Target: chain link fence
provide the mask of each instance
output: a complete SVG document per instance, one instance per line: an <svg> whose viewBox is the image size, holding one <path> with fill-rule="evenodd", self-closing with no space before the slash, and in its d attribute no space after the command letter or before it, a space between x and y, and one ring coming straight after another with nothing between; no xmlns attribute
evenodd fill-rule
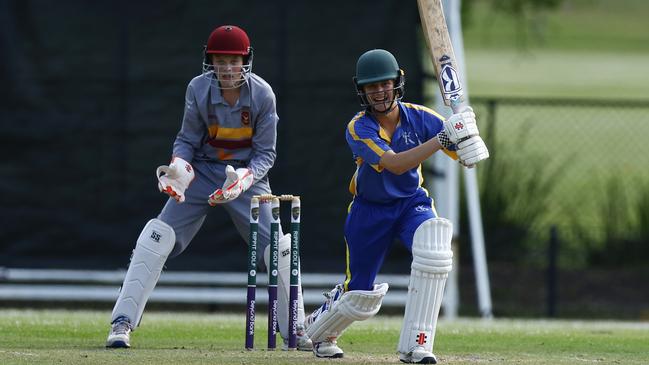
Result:
<svg viewBox="0 0 649 365"><path fill-rule="evenodd" d="M648 236L649 196L649 140L649 101L607 100L524 99L518 98L472 98L471 103L477 114L482 134L490 149L492 156L479 169L481 195L487 240L491 248L497 248L498 255L503 258L527 256L533 258L535 253L545 249L550 226L559 227L562 244L561 259L563 264L572 266L649 261Z"/></svg>

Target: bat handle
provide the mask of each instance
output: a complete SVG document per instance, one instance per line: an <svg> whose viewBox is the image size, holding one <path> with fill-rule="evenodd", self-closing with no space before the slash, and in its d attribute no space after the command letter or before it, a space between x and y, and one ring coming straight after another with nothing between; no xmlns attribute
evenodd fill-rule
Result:
<svg viewBox="0 0 649 365"><path fill-rule="evenodd" d="M460 112L466 108L469 105L467 101L464 97L462 97L455 100L451 100L450 106L454 114L456 114Z"/></svg>

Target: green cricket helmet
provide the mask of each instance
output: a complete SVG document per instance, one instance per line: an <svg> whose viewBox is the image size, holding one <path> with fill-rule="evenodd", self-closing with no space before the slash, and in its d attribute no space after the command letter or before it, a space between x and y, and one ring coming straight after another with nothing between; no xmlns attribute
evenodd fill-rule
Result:
<svg viewBox="0 0 649 365"><path fill-rule="evenodd" d="M394 97L389 108L387 109L386 113L390 111L394 108L394 102L403 99L405 80L404 72L400 69L395 57L388 51L381 49L373 49L362 54L357 61L356 71L356 75L353 79L360 100L361 106L371 109L375 105L380 103L370 103L366 93L363 89L363 86L377 82L388 80L394 80Z"/></svg>

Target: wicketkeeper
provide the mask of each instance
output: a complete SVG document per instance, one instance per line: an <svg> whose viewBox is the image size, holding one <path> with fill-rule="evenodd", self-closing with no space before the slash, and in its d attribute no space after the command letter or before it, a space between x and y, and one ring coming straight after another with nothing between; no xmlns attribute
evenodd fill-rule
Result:
<svg viewBox="0 0 649 365"><path fill-rule="evenodd" d="M479 135L474 113L470 107L446 120L432 110L420 105L402 102L405 81L404 74L393 55L385 50L375 49L365 53L358 58L354 81L363 111L356 114L346 127L346 139L355 159L357 168L349 187L354 197L350 206L344 229L347 251L346 280L327 294L325 303L306 318L307 332L313 342L313 352L318 357L335 358L343 356L343 351L337 345L337 339L352 322L368 319L377 313L388 288L387 284L375 284L374 280L392 243L398 238L412 254L411 275L402 330L397 350L401 361L407 363L436 363L433 346L436 325L447 276L452 268L452 253L451 248L452 226L449 220L438 217L431 198L422 186L421 163L437 151L442 151L465 166L472 166L489 157L487 148Z"/></svg>
<svg viewBox="0 0 649 365"><path fill-rule="evenodd" d="M182 125L173 145L173 153L170 165L159 167L156 172L159 190L170 196L160 214L146 224L137 241L119 296L112 312L111 327L106 347L130 347L130 334L139 324L147 301L157 282L167 258L177 256L185 250L203 223L211 206L220 205L226 210L243 239L248 243L250 202L252 195L271 194L268 175L276 157L276 133L278 118L274 94L271 87L260 77L252 72L253 51L247 33L237 26L227 25L216 28L210 35L205 47L202 74L192 79L187 87ZM286 254L279 257L278 304L278 316L280 331L286 343L288 338L289 258ZM260 211L258 258L268 257L269 232L271 212L268 204L264 204ZM304 331L304 311L301 290L298 292L298 349L311 350L312 346ZM279 241L281 253L290 251L290 235L283 235Z"/></svg>

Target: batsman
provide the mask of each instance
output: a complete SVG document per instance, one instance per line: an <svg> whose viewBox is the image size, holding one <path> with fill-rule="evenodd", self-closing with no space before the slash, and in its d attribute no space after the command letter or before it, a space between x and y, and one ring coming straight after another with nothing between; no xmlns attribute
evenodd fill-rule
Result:
<svg viewBox="0 0 649 365"><path fill-rule="evenodd" d="M452 223L437 215L432 199L422 185L421 163L436 152L441 151L464 166L472 166L489 157L488 149L479 134L473 110L468 106L447 120L432 110L420 105L403 102L405 76L393 55L386 50L376 49L363 53L357 61L354 83L363 110L356 114L347 125L346 138L356 164L356 171L348 187L354 198L349 207L344 229L347 253L345 281L326 294L326 302L306 318L307 333L313 342L313 350L316 357L336 358L343 357L343 351L337 344L337 339L351 323L369 318L376 314L388 289L388 284L375 284L374 280L382 265L390 246L397 238L412 254L411 273L404 317L397 350L401 362L430 364L438 363L432 349L438 316L447 277L452 268Z"/></svg>
<svg viewBox="0 0 649 365"><path fill-rule="evenodd" d="M269 84L252 72L253 52L248 36L242 28L231 25L217 27L211 34L204 49L203 72L190 81L186 91L182 124L174 142L171 163L156 170L159 190L170 196L160 214L145 225L136 243L125 278L111 316L111 328L106 343L107 347L130 347L130 334L140 324L145 306L159 278L166 260L182 253L193 239L205 220L211 206L220 206L225 209L243 239L247 242L249 238L249 214L252 195L271 194L268 174L276 159L276 134L278 119L274 93ZM288 322L288 308L290 281L290 234L282 235L280 230L279 249L278 304L278 319L280 331L286 345L289 333ZM271 213L269 204L265 204L259 211L259 243L257 255L268 263ZM298 289L297 348L310 351L313 346L303 330L304 312L301 291ZM218 245L221 237L215 236L212 243Z"/></svg>

